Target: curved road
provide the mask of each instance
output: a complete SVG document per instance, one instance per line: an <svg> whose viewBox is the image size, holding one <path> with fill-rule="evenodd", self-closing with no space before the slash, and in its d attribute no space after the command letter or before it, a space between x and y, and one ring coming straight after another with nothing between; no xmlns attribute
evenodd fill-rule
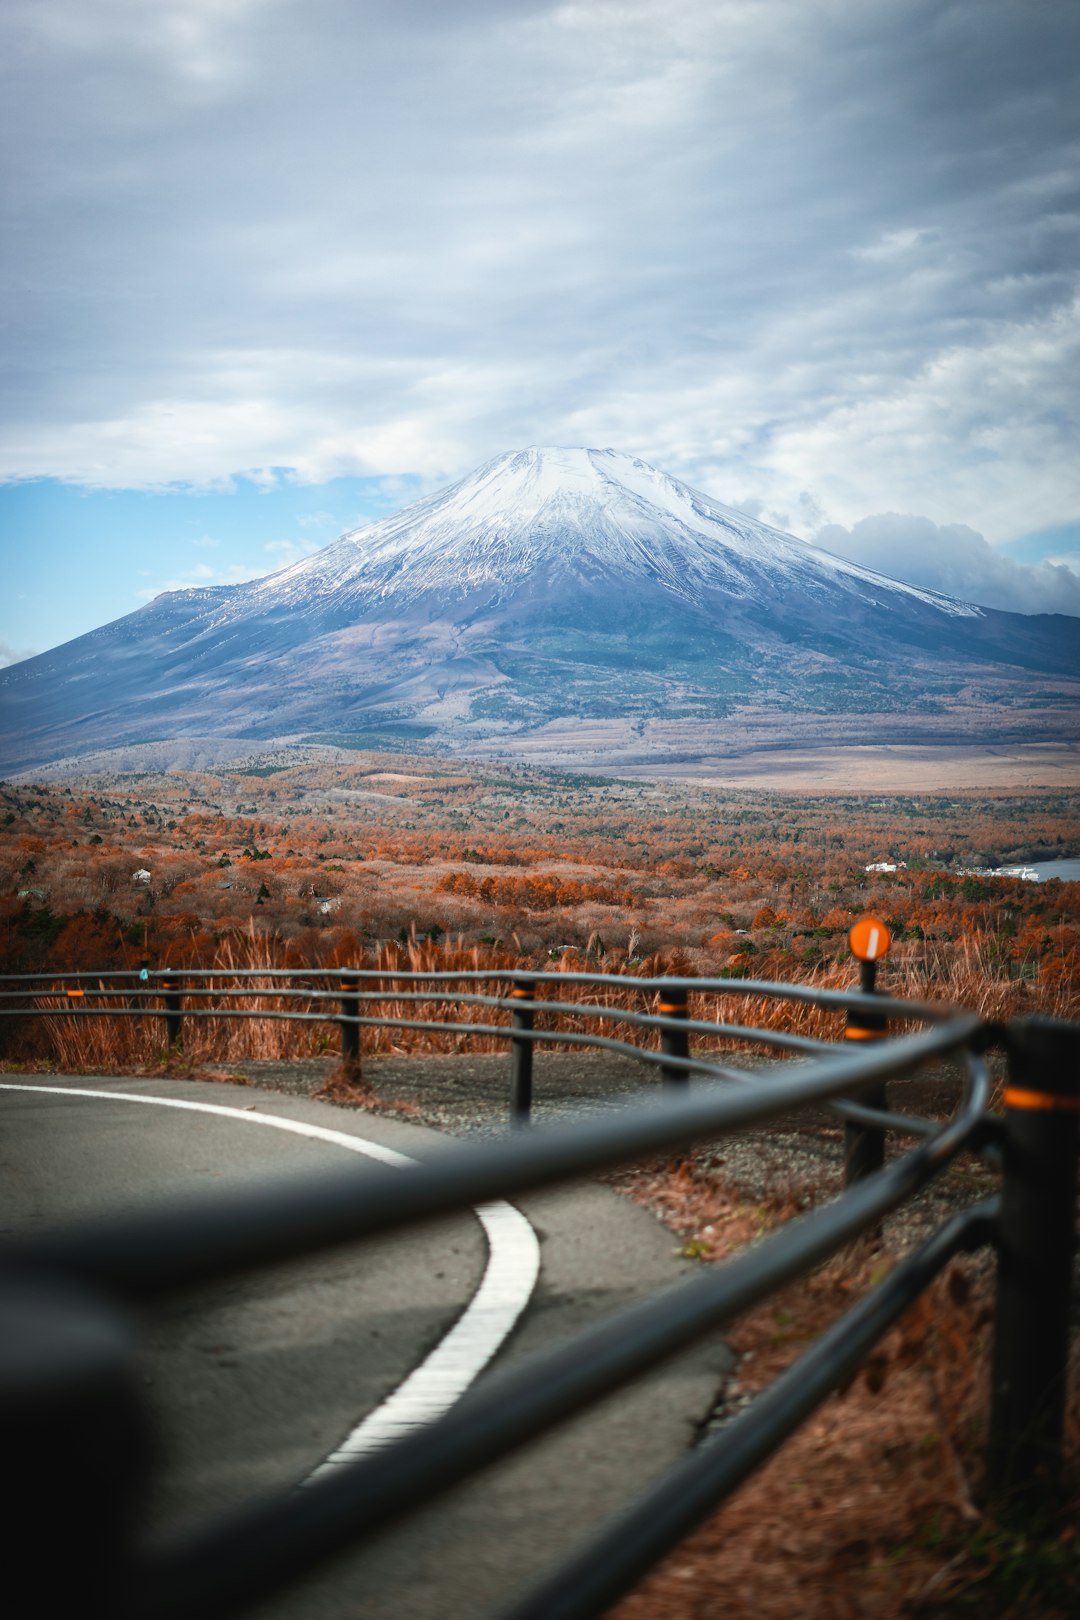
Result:
<svg viewBox="0 0 1080 1620"><path fill-rule="evenodd" d="M146 1513L153 1530L206 1514L267 1486L299 1482L340 1450L367 1447L446 1405L505 1339L533 1291L535 1251L526 1223L505 1205L491 1205L480 1222L467 1216L202 1291L146 1318L144 1367L147 1397L168 1459ZM438 1150L442 1138L417 1126L250 1088L182 1082L34 1076L0 1083L0 1230L6 1237L107 1209L127 1209L216 1180L242 1181L325 1164L328 1156L360 1148L363 1155L425 1157ZM713 1396L727 1356L718 1341L647 1381L566 1433L543 1442L262 1612L283 1617L365 1615L423 1619L475 1614L604 1517L686 1444ZM505 1355L534 1348L677 1276L673 1239L648 1214L604 1189L590 1185L527 1199L525 1210L544 1240L542 1281Z"/></svg>

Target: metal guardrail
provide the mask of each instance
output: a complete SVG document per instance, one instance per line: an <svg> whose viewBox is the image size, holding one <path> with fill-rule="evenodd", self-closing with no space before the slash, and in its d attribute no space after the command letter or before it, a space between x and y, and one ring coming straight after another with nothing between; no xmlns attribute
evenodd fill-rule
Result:
<svg viewBox="0 0 1080 1620"><path fill-rule="evenodd" d="M497 1035L509 1042L511 1121L529 1122L534 1044L556 1042L623 1051L661 1072L658 1098L557 1127L514 1131L500 1142L456 1145L428 1164L377 1182L340 1168L276 1190L220 1190L139 1215L98 1219L8 1246L2 1265L0 1380L9 1470L22 1479L10 1545L45 1596L38 1611L181 1620L238 1614L301 1577L323 1559L364 1540L691 1344L866 1232L968 1150L1002 1170L1000 1194L972 1205L938 1230L707 1445L703 1445L530 1595L503 1611L502 1620L563 1620L600 1614L766 1458L853 1369L955 1254L992 1244L998 1254L988 1464L993 1489L1014 1494L1054 1478L1061 1459L1073 1262L1080 1085L1080 1026L1032 1018L997 1027L955 1008L749 980L627 979L595 974L353 972L150 975L133 985L129 974L42 975L0 979L0 1017L162 1017L173 1041L188 1018L277 1016L338 1025L346 1065L357 1065L360 1029L384 1020L362 1009L381 999L487 1007L509 1019L480 1025L394 1017L392 1027ZM448 1414L392 1447L224 1517L179 1544L150 1553L139 1545L130 1510L145 1463L145 1427L120 1312L198 1285L663 1152L674 1151L822 1102L846 1115L847 1190L723 1266L710 1268L519 1365L487 1375ZM852 1040L830 1042L688 1017L689 994L790 999L844 1013ZM947 1054L961 1058L967 1079L961 1104L948 1124L890 1112L885 1084ZM690 1037L754 1042L812 1060L751 1075L690 1046ZM535 1027L566 1014L656 1031L659 1052L595 1033ZM558 999L557 990L616 985L660 1002L656 1014ZM32 1551L43 1516L57 1517L57 1472L49 1459L63 1447L59 1506L72 1556L44 1562ZM987 1048L1003 1046L1010 1066L1002 1113L991 1114ZM886 1130L916 1138L913 1149L885 1164ZM294 1005L268 1014L255 1004L268 996ZM886 1038L885 1019L902 1023L906 1031Z"/></svg>

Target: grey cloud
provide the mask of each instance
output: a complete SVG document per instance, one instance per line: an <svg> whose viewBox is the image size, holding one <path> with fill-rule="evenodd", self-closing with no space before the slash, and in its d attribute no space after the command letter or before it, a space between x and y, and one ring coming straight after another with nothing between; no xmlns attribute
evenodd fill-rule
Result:
<svg viewBox="0 0 1080 1620"><path fill-rule="evenodd" d="M36 649L26 648L18 648L5 641L0 640L0 668L22 661L35 655Z"/></svg>
<svg viewBox="0 0 1080 1620"><path fill-rule="evenodd" d="M964 525L939 526L925 517L889 513L865 517L848 529L832 523L817 531L814 542L828 551L895 578L985 606L1023 613L1062 613L1080 616L1080 575L1068 566L1047 561L1026 566L996 552L980 534Z"/></svg>
<svg viewBox="0 0 1080 1620"><path fill-rule="evenodd" d="M11 390L2 476L56 475L101 484L215 479L256 467L291 466L305 479L352 471L452 475L499 449L540 441L619 443L717 490L750 482L790 510L807 483L801 438L823 418L881 408L951 353L984 353L1008 326L1026 332L1072 308L1079 215L1075 192L1078 15L1072 0L952 0L797 0L591 3L358 5L340 0L167 0L149 9L139 0L14 0L6 9L9 146L16 154L8 196ZM877 438L881 500L907 499L914 475L940 491L939 510L988 524L975 474L957 483L970 429L966 414L922 443L917 420ZM1052 447L1038 473L1049 524L1063 516L1069 470L1040 400L1019 375L1006 381L1020 427ZM813 453L822 505L847 521L868 508L840 430ZM1026 458L996 450L1015 483Z"/></svg>

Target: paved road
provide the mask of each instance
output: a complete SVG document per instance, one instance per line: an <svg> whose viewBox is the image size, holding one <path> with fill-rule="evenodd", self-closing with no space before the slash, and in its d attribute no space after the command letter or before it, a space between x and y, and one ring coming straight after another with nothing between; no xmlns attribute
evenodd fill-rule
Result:
<svg viewBox="0 0 1080 1620"><path fill-rule="evenodd" d="M302 1479L436 1347L474 1295L487 1263L485 1238L475 1218L463 1216L431 1228L216 1288L152 1314L145 1324L144 1373L147 1397L170 1459L146 1513L155 1530L222 1507L255 1489ZM711 1401L726 1360L718 1340L614 1400L565 1434L547 1440L262 1612L269 1620L366 1615L431 1620L478 1614L606 1516L684 1448ZM355 1134L418 1158L438 1150L441 1138L421 1127L249 1088L188 1083L56 1077L46 1092L0 1090L0 1230L8 1236L110 1207L132 1210L175 1191L325 1164L343 1148L270 1129L246 1129L243 1120L128 1102L62 1095L64 1085L216 1104ZM679 1275L672 1238L647 1213L596 1185L531 1197L521 1206L542 1240L540 1284L502 1357L526 1354Z"/></svg>

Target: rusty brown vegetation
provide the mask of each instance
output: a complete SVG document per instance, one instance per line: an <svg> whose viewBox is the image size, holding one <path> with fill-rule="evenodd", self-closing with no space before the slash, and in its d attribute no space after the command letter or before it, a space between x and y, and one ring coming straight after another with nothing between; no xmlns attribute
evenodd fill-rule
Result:
<svg viewBox="0 0 1080 1620"><path fill-rule="evenodd" d="M1074 851L1080 825L1078 795L791 796L576 777L504 766L462 767L407 757L327 753L296 765L251 765L249 773L130 776L76 786L0 786L0 967L6 970L133 970L139 966L221 970L355 966L387 972L473 968L590 970L613 975L612 987L587 997L641 1010L616 979L665 973L848 986L855 972L845 943L851 920L869 909L884 915L896 939L885 982L900 995L964 1003L994 1018L1029 1010L1074 1017L1080 1009L1080 885L988 878L965 869ZM36 1036L24 1028L18 1052L83 1067L151 1061L162 1040L156 1022L56 1019ZM305 1055L335 1039L331 1026L263 1019L190 1021L184 1043L208 1060ZM777 1004L725 1002L727 1016L832 1036L836 1017ZM366 1029L364 1050L460 1050L457 1034ZM430 1006L416 1010L430 1020L491 1017ZM702 995L690 1009L694 1016L717 1017L719 1001ZM867 873L867 864L905 862L896 872ZM381 1012L400 1017L410 1009L388 1000Z"/></svg>
<svg viewBox="0 0 1080 1620"><path fill-rule="evenodd" d="M1056 1504L1041 1517L1017 1520L1006 1505L986 1499L982 1481L988 1402L992 1277L986 1263L958 1261L889 1333L851 1383L825 1403L775 1456L614 1611L619 1620L709 1620L718 1614L767 1620L859 1620L863 1617L996 1620L1066 1620L1080 1611L1080 1541L1075 1514L1080 1501L1080 1365L1073 1368L1065 1447L1071 1462ZM740 1318L726 1337L738 1360L718 1412L721 1424L761 1391L864 1293L885 1277L900 1256L866 1238ZM685 1252L706 1261L721 1259L799 1212L783 1189L753 1204L715 1173L686 1161L628 1172L621 1183L679 1233Z"/></svg>
<svg viewBox="0 0 1080 1620"><path fill-rule="evenodd" d="M985 877L974 868L1080 853L1080 795L1061 792L802 796L573 777L490 764L476 769L396 756L326 754L296 764L256 763L248 773L178 774L50 786L0 785L0 968L6 970L215 969L226 989L235 970L365 967L387 976L381 1016L497 1023L490 1010L403 1001L405 971L559 969L603 972L609 980L577 997L640 1012L642 999L620 980L666 973L729 980L731 1000L700 991L690 1013L837 1037L840 1015L738 995L747 978L847 987L856 979L846 937L853 918L872 909L889 923L896 941L881 984L905 996L960 1002L994 1018L1032 1011L1080 1017L1080 885ZM955 1269L889 1338L867 1369L619 1610L624 1620L694 1620L717 1613L836 1620L857 1616L1060 1617L1077 1611L1080 1541L1063 1521L1034 1541L998 1522L980 1501L978 1462L985 1405L987 1278L972 1267ZM892 1262L864 1244L741 1320L734 1329L739 1399L761 1387ZM633 1174L627 1181L704 1261L729 1253L789 1213L783 1195L752 1206L715 1174L701 1176L686 1164ZM177 1065L162 1049L161 1020L57 1018L8 1028L8 1060L94 1070ZM224 1075L240 1059L304 1056L338 1045L332 1022L293 1024L264 1017L239 1024L220 1017L185 1022L183 1063ZM447 1028L418 1033L385 1026L363 1030L364 1053L501 1048L502 1041ZM562 1030L591 1027L568 1000ZM342 1100L364 1103L365 1095L343 1081ZM906 863L891 873L864 870L881 861Z"/></svg>

